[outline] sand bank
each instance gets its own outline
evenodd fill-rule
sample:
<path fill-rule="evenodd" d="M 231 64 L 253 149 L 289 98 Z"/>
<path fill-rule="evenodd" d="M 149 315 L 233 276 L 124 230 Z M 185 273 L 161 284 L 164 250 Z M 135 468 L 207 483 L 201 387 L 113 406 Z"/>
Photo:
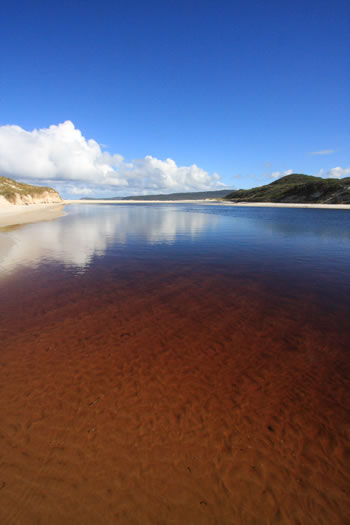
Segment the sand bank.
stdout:
<path fill-rule="evenodd" d="M 232 202 L 226 202 L 220 201 L 219 203 L 226 206 L 256 207 L 266 207 L 289 208 L 304 208 L 327 209 L 350 209 L 350 205 L 344 204 L 327 204 L 295 203 L 275 203 L 263 202 L 259 203 L 247 202 L 242 202 L 238 203 Z M 215 204 L 212 202 L 207 202 L 207 204 Z"/>
<path fill-rule="evenodd" d="M 299 203 L 274 203 L 264 202 L 260 203 L 244 202 L 237 203 L 213 199 L 203 200 L 157 200 L 106 200 L 100 199 L 98 200 L 68 200 L 64 201 L 64 204 L 156 204 L 154 203 L 162 204 L 166 203 L 175 204 L 182 204 L 187 203 L 196 204 L 233 206 L 244 207 L 266 207 L 289 208 L 307 208 L 330 209 L 350 209 L 350 204 L 321 204 Z"/>
<path fill-rule="evenodd" d="M 64 205 L 62 204 L 40 204 L 18 205 L 13 205 L 9 204 L 9 205 L 0 206 L 0 228 L 8 226 L 50 220 L 57 218 L 63 215 Z"/>

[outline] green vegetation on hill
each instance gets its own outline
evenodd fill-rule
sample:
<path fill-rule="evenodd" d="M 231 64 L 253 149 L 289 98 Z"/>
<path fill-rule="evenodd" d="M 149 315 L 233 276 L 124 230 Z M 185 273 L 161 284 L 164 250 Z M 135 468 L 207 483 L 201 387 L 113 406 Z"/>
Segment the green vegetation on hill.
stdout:
<path fill-rule="evenodd" d="M 161 194 L 142 196 L 136 196 L 124 197 L 123 200 L 186 200 L 197 200 L 212 199 L 223 198 L 233 190 L 216 190 L 214 191 L 190 192 L 175 193 L 167 194 Z"/>
<path fill-rule="evenodd" d="M 350 204 L 350 177 L 339 179 L 325 179 L 313 176 L 301 174 L 292 174 L 283 177 L 267 185 L 253 188 L 246 190 L 238 190 L 232 192 L 224 198 L 235 202 L 263 202 L 296 203 L 316 203 L 339 204 Z"/>
<path fill-rule="evenodd" d="M 0 176 L 0 196 L 4 197 L 10 202 L 14 202 L 16 198 L 16 195 L 23 196 L 29 195 L 33 197 L 37 197 L 46 192 L 51 192 L 58 193 L 50 187 L 36 186 L 18 182 L 10 178 Z"/>
<path fill-rule="evenodd" d="M 105 200 L 130 200 L 155 201 L 153 200 L 165 201 L 169 200 L 173 201 L 182 200 L 193 200 L 216 199 L 221 199 L 233 191 L 229 189 L 227 190 L 206 191 L 198 192 L 188 192 L 178 193 L 164 194 L 142 195 L 122 197 L 102 198 Z M 82 200 L 98 200 L 98 198 L 89 198 L 84 197 Z"/>

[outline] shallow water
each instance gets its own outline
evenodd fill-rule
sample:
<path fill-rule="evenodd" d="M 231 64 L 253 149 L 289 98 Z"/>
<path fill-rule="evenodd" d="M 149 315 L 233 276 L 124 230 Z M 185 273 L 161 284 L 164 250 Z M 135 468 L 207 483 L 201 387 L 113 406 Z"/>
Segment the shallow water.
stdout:
<path fill-rule="evenodd" d="M 251 208 L 176 204 L 96 205 L 68 205 L 66 216 L 54 221 L 24 226 L 0 234 L 7 241 L 0 260 L 0 407 L 2 418 L 0 441 L 0 523 L 216 523 L 220 524 L 283 523 L 347 523 L 350 518 L 349 425 L 350 257 L 350 213 L 346 210 Z"/>

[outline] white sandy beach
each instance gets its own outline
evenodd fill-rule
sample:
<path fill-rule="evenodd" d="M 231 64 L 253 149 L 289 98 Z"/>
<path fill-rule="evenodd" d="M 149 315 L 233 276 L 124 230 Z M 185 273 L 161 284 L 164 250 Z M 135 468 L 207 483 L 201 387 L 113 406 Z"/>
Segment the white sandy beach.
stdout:
<path fill-rule="evenodd" d="M 64 204 L 136 204 L 152 204 L 156 203 L 163 204 L 161 203 L 181 204 L 186 203 L 206 205 L 217 205 L 245 207 L 268 207 L 291 208 L 307 208 L 330 209 L 350 209 L 350 205 L 342 204 L 319 204 L 297 203 L 272 203 L 264 202 L 260 203 L 244 202 L 237 203 L 233 202 L 212 199 L 200 200 L 151 200 L 104 200 L 68 200 L 64 201 Z"/>
<path fill-rule="evenodd" d="M 299 208 L 330 209 L 350 209 L 350 205 L 344 204 L 321 204 L 299 203 L 274 203 L 264 202 L 260 203 L 246 202 L 237 203 L 231 202 L 226 202 L 220 201 L 220 204 L 227 206 L 250 207 L 265 207 L 288 208 Z M 208 204 L 217 204 L 212 202 L 208 202 Z"/>
<path fill-rule="evenodd" d="M 8 226 L 50 220 L 60 217 L 64 214 L 64 203 L 50 204 L 40 204 L 16 205 L 0 203 L 0 228 Z"/>

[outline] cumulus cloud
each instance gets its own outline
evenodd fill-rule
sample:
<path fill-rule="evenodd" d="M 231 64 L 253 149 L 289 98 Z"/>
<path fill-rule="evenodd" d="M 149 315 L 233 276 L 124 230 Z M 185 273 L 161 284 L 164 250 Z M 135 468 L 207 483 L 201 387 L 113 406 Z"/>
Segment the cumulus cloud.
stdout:
<path fill-rule="evenodd" d="M 81 189 L 80 193 L 87 194 L 91 188 L 113 188 L 115 192 L 121 191 L 125 194 L 182 191 L 192 191 L 219 188 L 223 186 L 217 173 L 212 175 L 194 164 L 190 166 L 177 166 L 173 159 L 162 160 L 149 156 L 128 162 L 120 155 L 102 151 L 101 146 L 93 139 L 87 140 L 70 120 L 57 125 L 52 125 L 48 128 L 27 131 L 16 125 L 0 126 L 0 175 L 22 179 L 31 179 L 37 181 L 47 181 L 51 183 L 74 183 L 76 189 Z"/>
<path fill-rule="evenodd" d="M 93 189 L 88 187 L 80 186 L 69 185 L 69 186 L 65 188 L 69 191 L 68 192 L 74 195 L 90 195 L 93 193 Z"/>
<path fill-rule="evenodd" d="M 350 167 L 346 168 L 338 167 L 334 167 L 336 168 L 333 168 L 327 172 L 327 176 L 331 178 L 341 178 L 350 175 Z"/>
<path fill-rule="evenodd" d="M 293 170 L 291 169 L 289 169 L 283 172 L 278 171 L 274 172 L 270 175 L 270 177 L 275 178 L 280 178 L 284 176 L 289 175 L 293 173 Z"/>
<path fill-rule="evenodd" d="M 336 151 L 332 149 L 323 149 L 325 150 L 315 151 L 310 153 L 310 154 L 315 156 L 329 155 L 334 153 Z"/>

